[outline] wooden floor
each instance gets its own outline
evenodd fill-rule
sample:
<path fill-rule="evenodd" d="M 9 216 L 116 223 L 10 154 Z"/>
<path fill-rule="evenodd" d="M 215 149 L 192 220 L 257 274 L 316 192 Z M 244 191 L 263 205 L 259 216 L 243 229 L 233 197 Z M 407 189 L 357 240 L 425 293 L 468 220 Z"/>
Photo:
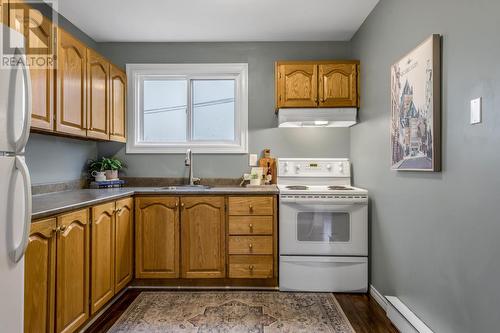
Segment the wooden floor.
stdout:
<path fill-rule="evenodd" d="M 334 294 L 354 329 L 358 333 L 363 333 L 367 332 L 374 333 L 398 332 L 386 317 L 385 313 L 382 309 L 370 296 L 363 294 Z M 133 301 L 144 290 L 132 289 L 127 291 L 100 317 L 90 326 L 86 333 L 104 333 L 110 328 Z"/>

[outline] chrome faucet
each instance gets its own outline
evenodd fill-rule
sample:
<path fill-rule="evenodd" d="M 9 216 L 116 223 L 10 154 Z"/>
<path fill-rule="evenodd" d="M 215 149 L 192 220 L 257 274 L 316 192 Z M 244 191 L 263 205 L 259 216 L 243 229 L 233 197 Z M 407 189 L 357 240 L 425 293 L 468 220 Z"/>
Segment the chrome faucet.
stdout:
<path fill-rule="evenodd" d="M 186 152 L 185 162 L 185 166 L 189 166 L 189 186 L 194 186 L 195 184 L 193 183 L 198 182 L 201 179 L 193 177 L 193 165 L 192 152 L 190 148 L 188 148 Z"/>

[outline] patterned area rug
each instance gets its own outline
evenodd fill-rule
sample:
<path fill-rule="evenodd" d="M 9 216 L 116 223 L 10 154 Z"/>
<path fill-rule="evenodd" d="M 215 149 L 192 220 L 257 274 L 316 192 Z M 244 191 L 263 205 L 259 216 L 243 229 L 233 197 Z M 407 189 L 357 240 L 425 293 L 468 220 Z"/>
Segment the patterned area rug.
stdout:
<path fill-rule="evenodd" d="M 355 333 L 335 298 L 333 294 L 323 293 L 291 293 L 269 292 L 202 292 L 198 291 L 190 292 L 142 292 L 122 315 L 108 332 L 116 333 L 123 332 L 162 332 L 234 333 L 304 332 Z"/>

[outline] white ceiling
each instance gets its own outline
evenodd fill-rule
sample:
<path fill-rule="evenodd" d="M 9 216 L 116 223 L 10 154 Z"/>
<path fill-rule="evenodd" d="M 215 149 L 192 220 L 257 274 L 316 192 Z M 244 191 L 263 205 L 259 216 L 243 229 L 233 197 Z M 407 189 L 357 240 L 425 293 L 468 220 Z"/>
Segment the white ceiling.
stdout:
<path fill-rule="evenodd" d="M 58 11 L 64 16 L 98 42 L 113 41 L 189 42 L 228 41 L 347 41 L 352 37 L 379 0 L 83 0 L 58 0 Z"/>

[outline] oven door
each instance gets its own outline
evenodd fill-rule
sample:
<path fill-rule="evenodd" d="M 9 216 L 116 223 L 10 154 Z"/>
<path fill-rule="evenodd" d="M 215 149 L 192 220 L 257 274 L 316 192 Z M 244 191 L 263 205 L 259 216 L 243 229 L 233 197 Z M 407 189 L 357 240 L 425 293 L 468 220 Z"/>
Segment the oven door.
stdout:
<path fill-rule="evenodd" d="M 366 199 L 354 199 L 343 198 L 335 201 L 312 198 L 302 198 L 286 196 L 280 198 L 279 232 L 280 236 L 280 255 L 306 255 L 329 256 L 368 256 L 368 207 Z"/>

